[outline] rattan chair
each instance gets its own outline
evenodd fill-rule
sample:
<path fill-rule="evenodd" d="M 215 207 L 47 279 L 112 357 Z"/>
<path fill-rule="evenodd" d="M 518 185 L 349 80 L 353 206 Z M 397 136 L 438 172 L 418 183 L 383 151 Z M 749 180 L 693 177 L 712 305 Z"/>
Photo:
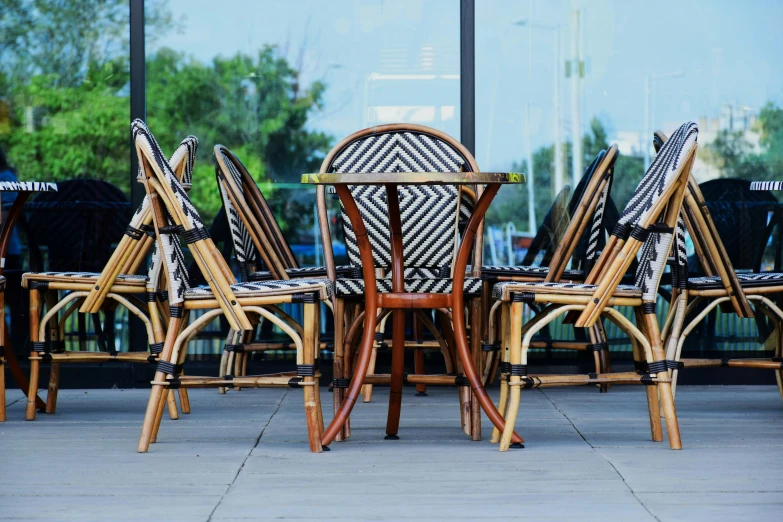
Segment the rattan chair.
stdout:
<path fill-rule="evenodd" d="M 452 268 L 460 227 L 471 215 L 473 191 L 450 186 L 402 187 L 400 191 L 404 252 L 405 292 L 450 292 L 452 281 Z M 364 129 L 345 138 L 330 151 L 321 166 L 320 172 L 434 172 L 479 171 L 474 158 L 459 142 L 435 129 L 418 125 L 394 124 Z M 355 401 L 358 397 L 345 397 L 352 372 L 351 359 L 364 316 L 362 310 L 364 290 L 358 246 L 350 220 L 343 210 L 342 218 L 347 252 L 353 271 L 350 277 L 336 277 L 326 200 L 326 188 L 320 185 L 317 190 L 318 213 L 327 270 L 335 286 L 334 313 L 335 317 L 333 397 L 335 412 L 345 400 Z M 388 219 L 384 186 L 358 186 L 351 188 L 369 232 L 378 277 L 376 283 L 379 292 L 391 291 L 391 280 L 388 273 L 391 262 Z M 458 374 L 461 370 L 455 355 L 449 310 L 436 311 L 436 321 L 419 309 L 413 314 L 432 334 L 445 360 L 447 375 L 441 380 L 451 385 L 462 381 Z M 481 313 L 481 284 L 480 273 L 483 234 L 479 231 L 472 261 L 472 274 L 465 278 L 464 289 L 471 313 L 471 342 L 480 351 Z M 459 393 L 464 430 L 475 438 L 480 436 L 479 408 L 468 387 L 462 386 Z M 424 374 L 421 346 L 414 342 L 405 343 L 417 351 L 414 357 L 414 374 Z M 377 383 L 391 382 L 387 376 L 374 374 L 372 357 L 367 380 Z M 394 406 L 395 412 L 390 409 L 388 435 L 395 436 L 394 420 L 399 418 L 399 406 Z M 350 423 L 346 424 L 336 441 L 350 436 Z M 405 364 L 403 359 L 393 348 L 393 365 Z M 383 344 L 383 330 L 376 331 L 376 349 Z M 380 310 L 378 315 L 381 326 L 390 311 Z M 365 401 L 369 390 L 365 385 Z"/>
<path fill-rule="evenodd" d="M 605 246 L 605 212 L 609 206 L 613 206 L 610 196 L 618 150 L 615 144 L 606 151 L 600 151 L 588 167 L 573 193 L 566 209 L 561 195 L 557 198 L 532 242 L 530 250 L 520 266 L 482 266 L 482 276 L 487 286 L 502 281 L 535 282 L 580 282 L 591 269 L 599 252 Z M 549 340 L 531 342 L 531 348 L 547 348 L 570 349 L 592 352 L 597 373 L 611 371 L 606 336 L 600 321 L 588 330 L 590 342 Z M 500 300 L 488 308 L 488 343 L 483 344 L 483 349 L 488 353 L 484 374 L 485 383 L 493 381 L 499 364 L 498 352 L 502 346 L 498 339 L 497 316 L 500 306 Z M 541 255 L 541 266 L 528 265 Z M 490 296 L 488 287 L 484 294 Z M 533 305 L 537 313 L 541 309 Z M 571 268 L 566 268 L 570 260 Z M 600 388 L 605 392 L 605 385 Z"/>
<path fill-rule="evenodd" d="M 303 388 L 310 451 L 320 452 L 323 427 L 318 381 L 320 374 L 318 362 L 320 303 L 331 297 L 332 283 L 325 279 L 306 279 L 237 283 L 227 264 L 215 247 L 199 215 L 162 154 L 152 134 L 142 121 L 136 119 L 131 126 L 141 169 L 141 179 L 152 202 L 156 235 L 165 260 L 164 267 L 169 297 L 170 319 L 166 330 L 165 343 L 153 382 L 138 448 L 139 452 L 146 452 L 151 442 L 156 439 L 166 395 L 163 390 L 182 388 L 218 388 L 228 386 L 255 387 L 284 387 Z M 297 348 L 297 372 L 268 375 L 208 377 L 182 375 L 189 341 L 213 320 L 221 315 L 226 318 L 233 333 L 233 342 L 239 344 L 246 332 L 252 331 L 260 316 L 272 322 L 292 338 Z M 190 288 L 179 238 L 185 241 L 208 285 Z M 304 325 L 299 325 L 285 315 L 279 316 L 277 305 L 295 302 L 304 303 Z M 203 310 L 203 314 L 188 324 L 190 310 Z"/>
<path fill-rule="evenodd" d="M 229 223 L 234 254 L 240 265 L 242 281 L 263 281 L 308 278 L 325 278 L 327 274 L 326 267 L 299 267 L 290 247 L 265 198 L 252 177 L 238 157 L 223 145 L 215 145 L 214 150 L 217 182 Z M 221 359 L 220 376 L 232 372 L 228 369 L 233 367 L 233 376 L 245 375 L 250 352 L 274 349 L 287 349 L 295 347 L 293 343 L 252 341 L 252 334 L 248 334 L 242 344 L 227 344 Z M 337 266 L 336 271 L 338 277 L 351 274 L 351 266 Z M 255 271 L 261 261 L 268 271 Z M 331 308 L 331 302 L 327 301 L 327 306 Z M 321 348 L 327 347 L 323 342 Z"/>
<path fill-rule="evenodd" d="M 658 287 L 671 249 L 673 232 L 678 220 L 688 180 L 695 156 L 698 128 L 693 122 L 681 126 L 661 149 L 631 198 L 605 248 L 584 283 L 534 282 L 530 283 L 504 282 L 493 286 L 493 298 L 502 301 L 504 361 L 503 372 L 507 377 L 501 390 L 499 410 L 506 413 L 506 428 L 502 435 L 494 431 L 492 441 L 499 441 L 501 452 L 509 449 L 519 406 L 521 388 L 594 384 L 646 384 L 652 439 L 660 442 L 663 438 L 660 416 L 661 405 L 671 449 L 682 448 L 668 370 L 670 361 L 666 361 L 655 311 Z M 532 336 L 546 325 L 564 315 L 578 327 L 590 327 L 603 316 L 615 323 L 629 336 L 640 374 L 633 372 L 578 375 L 527 375 L 527 353 Z M 543 311 L 522 327 L 522 308 L 525 303 L 538 303 L 545 306 Z M 637 254 L 639 259 L 635 285 L 620 285 L 621 281 Z M 615 306 L 629 306 L 635 309 L 637 327 L 617 310 Z"/>
<path fill-rule="evenodd" d="M 780 394 L 783 399 L 783 311 L 775 300 L 783 290 L 783 272 L 762 272 L 758 270 L 761 257 L 760 246 L 754 243 L 766 244 L 770 230 L 765 228 L 763 220 L 756 220 L 754 231 L 748 231 L 747 236 L 762 234 L 762 240 L 753 242 L 752 252 L 744 252 L 745 262 L 757 266 L 754 271 L 736 273 L 729 253 L 725 247 L 696 179 L 690 176 L 683 211 L 683 219 L 679 224 L 677 236 L 678 250 L 682 252 L 677 258 L 675 287 L 663 334 L 666 344 L 667 359 L 675 361 L 671 369 L 673 391 L 675 391 L 679 369 L 684 368 L 728 366 L 726 367 L 767 369 L 774 370 Z M 769 319 L 774 326 L 774 355 L 770 358 L 681 359 L 682 348 L 687 337 L 718 305 L 726 313 L 734 313 L 741 318 L 754 318 L 754 311 Z M 688 264 L 686 259 L 684 230 L 688 231 L 704 276 L 688 278 Z M 655 148 L 660 149 L 667 141 L 666 135 L 658 130 L 654 137 Z M 755 200 L 769 203 L 771 201 L 759 193 Z M 742 262 L 741 253 L 734 252 L 734 257 Z"/>
<path fill-rule="evenodd" d="M 156 248 L 148 276 L 137 273 L 154 242 L 154 232 L 149 198 L 145 198 L 134 214 L 122 238 L 102 272 L 32 272 L 23 274 L 21 285 L 29 290 L 30 304 L 31 373 L 26 410 L 26 420 L 35 420 L 35 400 L 37 395 L 41 362 L 51 364 L 45 413 L 55 413 L 59 385 L 61 364 L 119 362 L 155 363 L 163 347 L 163 325 L 168 318 L 160 316 L 161 302 L 166 300 L 165 294 L 155 292 L 162 262 Z M 112 346 L 101 346 L 102 350 L 93 352 L 77 351 L 66 351 L 63 337 L 66 321 L 75 312 L 96 316 L 106 306 L 115 306 L 120 304 L 144 323 L 149 343 L 149 352 L 119 352 Z M 171 158 L 171 164 L 185 187 L 190 187 L 198 140 L 190 135 L 183 140 Z M 173 393 L 169 398 L 169 414 L 174 419 L 179 417 Z M 181 408 L 184 414 L 190 411 L 186 393 L 180 393 Z"/>

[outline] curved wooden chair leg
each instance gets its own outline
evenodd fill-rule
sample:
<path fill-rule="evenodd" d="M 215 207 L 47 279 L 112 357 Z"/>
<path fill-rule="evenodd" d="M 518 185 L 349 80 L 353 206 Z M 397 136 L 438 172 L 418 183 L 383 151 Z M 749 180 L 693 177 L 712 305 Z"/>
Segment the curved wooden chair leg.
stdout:
<path fill-rule="evenodd" d="M 311 452 L 323 452 L 321 440 L 323 432 L 321 409 L 318 390 L 318 380 L 320 375 L 317 370 L 314 376 L 308 376 L 303 378 L 305 416 L 308 429 L 308 436 Z M 301 359 L 305 365 L 314 365 L 317 352 L 320 348 L 320 328 L 319 324 L 320 314 L 320 301 L 313 303 L 305 303 L 304 308 L 304 331 L 302 352 L 297 359 Z"/>
<path fill-rule="evenodd" d="M 510 364 L 515 365 L 525 364 L 526 355 L 522 337 L 522 321 L 523 303 L 519 302 L 512 302 L 509 308 L 509 358 Z M 509 451 L 520 404 L 521 390 L 520 382 L 521 377 L 517 375 L 512 375 L 508 378 L 509 394 L 508 404 L 505 419 L 505 424 L 499 445 L 499 451 Z"/>
<path fill-rule="evenodd" d="M 510 342 L 509 303 L 497 302 L 502 303 L 500 325 L 500 339 L 502 350 L 498 352 L 496 359 L 503 358 L 503 363 L 510 363 Z M 505 419 L 507 415 L 509 391 L 508 380 L 508 374 L 502 370 L 500 377 L 500 395 L 498 405 L 498 410 L 501 416 Z M 498 443 L 500 440 L 500 432 L 497 427 L 493 427 L 490 443 Z"/>

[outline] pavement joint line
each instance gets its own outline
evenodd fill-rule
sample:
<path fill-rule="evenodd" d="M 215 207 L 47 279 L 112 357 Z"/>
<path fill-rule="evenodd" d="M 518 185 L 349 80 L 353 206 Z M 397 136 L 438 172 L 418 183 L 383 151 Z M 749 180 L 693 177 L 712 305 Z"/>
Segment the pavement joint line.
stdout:
<path fill-rule="evenodd" d="M 569 417 L 560 409 L 552 398 L 546 393 L 544 389 L 539 388 L 538 390 L 552 405 L 573 427 L 577 433 L 592 450 L 611 466 L 611 467 L 622 480 L 624 484 L 632 495 L 637 501 L 648 513 L 652 517 L 657 521 L 661 522 L 659 518 L 651 511 L 637 495 L 625 478 L 609 459 L 598 450 L 581 432 Z"/>
<path fill-rule="evenodd" d="M 283 402 L 287 396 L 289 391 L 286 389 L 283 395 L 278 402 L 275 411 L 270 416 L 267 422 L 261 430 L 253 446 L 248 452 L 229 486 L 221 496 L 217 503 L 208 517 L 206 522 L 210 522 L 219 506 L 221 505 L 222 501 L 228 493 L 241 473 L 253 451 L 259 444 L 266 429 L 270 424 L 273 418 L 281 408 Z"/>

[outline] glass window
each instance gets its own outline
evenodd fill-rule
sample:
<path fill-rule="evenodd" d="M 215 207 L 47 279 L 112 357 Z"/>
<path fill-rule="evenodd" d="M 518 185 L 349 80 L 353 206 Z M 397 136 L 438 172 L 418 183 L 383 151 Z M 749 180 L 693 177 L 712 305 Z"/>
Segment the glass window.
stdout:
<path fill-rule="evenodd" d="M 6 302 L 10 309 L 10 333 L 15 352 L 24 355 L 27 326 L 20 283 L 23 261 L 31 260 L 27 268 L 32 270 L 81 271 L 100 270 L 111 254 L 110 242 L 119 240 L 130 216 L 129 81 L 129 12 L 127 0 L 52 2 L 17 0 L 0 2 L 0 181 L 58 181 L 61 192 L 41 194 L 48 201 L 28 203 L 26 221 L 17 226 L 11 239 L 5 266 L 7 279 Z M 108 338 L 116 347 L 127 346 L 127 311 L 121 307 L 117 312 L 117 332 L 111 320 L 107 321 Z M 75 313 L 66 324 L 66 339 L 70 350 L 77 331 L 82 340 L 95 340 L 91 326 L 75 320 Z M 2 199 L 6 208 L 17 195 L 4 191 Z M 91 341 L 87 348 L 93 349 L 97 346 Z"/>
<path fill-rule="evenodd" d="M 561 2 L 487 0 L 476 8 L 476 159 L 483 170 L 518 170 L 527 174 L 532 184 L 504 187 L 488 213 L 486 264 L 519 264 L 533 235 L 537 232 L 556 195 L 566 184 L 573 186 L 596 153 L 614 143 L 620 146 L 611 198 L 621 211 L 653 156 L 652 133 L 658 129 L 670 134 L 682 123 L 692 120 L 699 124 L 699 147 L 693 174 L 702 185 L 723 240 L 737 269 L 750 269 L 751 259 L 740 259 L 740 252 L 757 252 L 760 245 L 742 246 L 737 238 L 751 237 L 738 225 L 736 205 L 728 205 L 729 178 L 748 180 L 783 179 L 783 73 L 777 65 L 776 50 L 783 47 L 783 37 L 776 22 L 783 16 L 783 5 L 773 2 L 736 3 L 725 0 L 680 2 L 665 0 L 657 2 L 593 1 Z M 706 334 L 710 346 L 726 347 L 731 334 L 743 338 L 756 327 L 729 314 L 711 323 L 725 325 Z M 776 268 L 774 252 L 768 252 L 762 267 Z M 755 338 L 749 346 L 737 344 L 736 349 L 758 349 Z M 700 270 L 691 250 L 691 270 Z"/>
<path fill-rule="evenodd" d="M 322 251 L 315 221 L 315 190 L 299 185 L 300 174 L 317 171 L 328 150 L 342 138 L 358 130 L 377 124 L 407 122 L 431 126 L 459 137 L 459 0 L 352 1 L 220 1 L 170 0 L 172 26 L 147 45 L 147 110 L 149 126 L 169 149 L 186 134 L 194 134 L 201 140 L 192 199 L 209 220 L 218 213 L 220 202 L 214 176 L 212 148 L 217 142 L 231 149 L 244 162 L 266 196 L 301 265 L 323 264 Z M 342 253 L 338 234 L 335 245 L 338 258 Z"/>

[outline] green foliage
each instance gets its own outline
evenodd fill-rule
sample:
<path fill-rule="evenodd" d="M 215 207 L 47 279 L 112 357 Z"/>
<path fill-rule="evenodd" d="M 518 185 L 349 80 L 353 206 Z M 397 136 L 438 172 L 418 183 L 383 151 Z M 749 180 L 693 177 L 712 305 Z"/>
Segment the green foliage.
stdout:
<path fill-rule="evenodd" d="M 524 184 L 503 187 L 487 214 L 487 219 L 490 224 L 501 226 L 513 221 L 519 232 L 529 230 L 528 219 L 528 186 Z M 556 196 L 554 192 L 554 145 L 539 148 L 533 153 L 535 206 L 536 220 L 534 230 L 540 226 Z M 620 209 L 627 202 L 644 171 L 642 158 L 620 156 L 616 162 L 615 173 L 615 181 L 612 191 L 612 198 Z M 590 123 L 590 131 L 583 136 L 583 149 L 584 155 L 583 164 L 586 168 L 592 161 L 600 150 L 608 149 L 607 133 L 602 123 L 595 116 Z M 566 179 L 571 181 L 573 169 L 573 147 L 571 142 L 565 142 L 563 146 L 563 161 Z M 529 173 L 526 160 L 512 164 L 511 170 L 515 172 Z"/>
<path fill-rule="evenodd" d="M 783 172 L 783 110 L 770 101 L 760 111 L 756 124 L 756 130 L 759 134 L 759 144 L 757 149 L 747 140 L 744 132 L 740 131 L 723 130 L 719 132 L 715 140 L 707 146 L 706 160 L 719 169 L 723 177 L 737 178 L 749 180 L 779 180 Z"/>
<path fill-rule="evenodd" d="M 219 143 L 229 148 L 242 160 L 257 182 L 272 181 L 286 183 L 297 183 L 302 172 L 317 170 L 331 143 L 331 136 L 304 128 L 310 113 L 321 108 L 325 84 L 316 81 L 305 90 L 300 87 L 297 73 L 279 53 L 275 47 L 266 46 L 253 57 L 239 54 L 229 58 L 217 57 L 207 66 L 165 47 L 147 59 L 147 100 L 148 123 L 153 132 L 160 136 L 161 146 L 171 151 L 186 134 L 195 134 L 201 140 L 191 199 L 209 220 L 221 206 L 214 178 L 213 146 Z M 299 191 L 292 196 L 293 207 L 288 216 L 295 221 L 305 208 L 297 204 Z M 283 215 L 283 227 L 291 221 Z M 311 203 L 300 202 L 307 207 Z"/>
<path fill-rule="evenodd" d="M 0 144 L 22 180 L 61 180 L 79 177 L 107 180 L 128 192 L 130 160 L 129 125 L 128 0 L 0 0 Z M 165 48 L 147 58 L 147 122 L 168 154 L 186 134 L 197 135 L 201 145 L 196 164 L 192 198 L 207 220 L 212 220 L 221 205 L 215 181 L 212 147 L 219 142 L 233 150 L 244 162 L 257 181 L 298 182 L 299 174 L 317 169 L 331 142 L 331 137 L 305 128 L 311 112 L 321 109 L 325 86 L 321 81 L 302 87 L 298 73 L 274 47 L 266 46 L 253 56 L 238 54 L 230 58 L 217 57 L 206 65 L 184 54 Z M 145 28 L 148 43 L 164 32 L 176 29 L 163 1 L 145 1 Z M 301 215 L 311 215 L 305 191 L 297 191 L 285 207 L 282 227 L 296 226 Z"/>

